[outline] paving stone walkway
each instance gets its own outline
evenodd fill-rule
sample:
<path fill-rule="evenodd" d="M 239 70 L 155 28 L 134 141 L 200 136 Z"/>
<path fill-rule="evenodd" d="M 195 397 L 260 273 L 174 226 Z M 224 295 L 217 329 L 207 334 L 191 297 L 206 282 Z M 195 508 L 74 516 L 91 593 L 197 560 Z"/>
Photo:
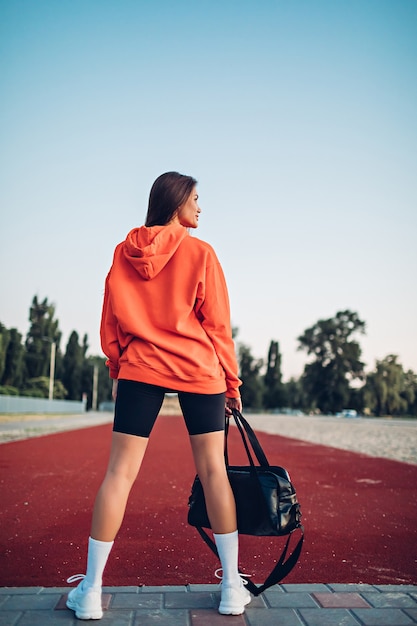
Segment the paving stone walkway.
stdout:
<path fill-rule="evenodd" d="M 105 587 L 103 595 L 104 616 L 99 624 L 115 626 L 340 626 L 402 626 L 417 624 L 417 586 L 399 585 L 293 584 L 281 584 L 269 589 L 261 596 L 252 600 L 244 615 L 238 616 L 222 616 L 218 614 L 219 585 L 197 585 L 162 587 Z M 21 588 L 0 588 L 0 626 L 52 626 L 64 624 L 75 626 L 84 623 L 76 619 L 74 613 L 66 608 L 65 601 L 68 588 L 25 587 Z"/>

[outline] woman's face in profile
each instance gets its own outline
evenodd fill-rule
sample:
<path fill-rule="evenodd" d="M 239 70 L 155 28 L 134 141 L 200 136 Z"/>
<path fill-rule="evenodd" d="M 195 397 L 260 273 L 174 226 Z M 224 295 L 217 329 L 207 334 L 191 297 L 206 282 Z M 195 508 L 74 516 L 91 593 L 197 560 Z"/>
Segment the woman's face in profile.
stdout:
<path fill-rule="evenodd" d="M 198 205 L 198 195 L 195 186 L 191 193 L 186 201 L 178 208 L 177 217 L 178 220 L 181 225 L 188 228 L 198 228 L 198 223 L 199 213 L 202 211 Z"/>

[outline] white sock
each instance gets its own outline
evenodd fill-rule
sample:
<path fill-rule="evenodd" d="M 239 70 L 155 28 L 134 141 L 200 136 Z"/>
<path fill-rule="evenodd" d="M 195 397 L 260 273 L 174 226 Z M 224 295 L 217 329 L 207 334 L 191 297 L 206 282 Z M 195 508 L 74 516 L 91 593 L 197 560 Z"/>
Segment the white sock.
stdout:
<path fill-rule="evenodd" d="M 238 570 L 238 530 L 231 533 L 221 534 L 213 534 L 220 560 L 223 572 L 222 583 L 224 585 L 235 585 L 240 582 L 240 576 Z"/>
<path fill-rule="evenodd" d="M 89 537 L 87 563 L 87 570 L 84 582 L 85 585 L 91 587 L 98 588 L 102 586 L 102 576 L 111 550 L 114 542 L 105 542 L 93 539 L 94 538 Z"/>

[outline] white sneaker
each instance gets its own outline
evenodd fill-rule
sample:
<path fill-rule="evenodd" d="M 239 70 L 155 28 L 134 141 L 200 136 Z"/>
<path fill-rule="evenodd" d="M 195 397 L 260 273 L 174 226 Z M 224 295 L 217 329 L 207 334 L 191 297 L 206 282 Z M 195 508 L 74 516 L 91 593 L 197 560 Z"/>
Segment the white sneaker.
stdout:
<path fill-rule="evenodd" d="M 66 582 L 70 583 L 82 579 L 78 586 L 70 591 L 65 605 L 70 609 L 75 611 L 75 616 L 79 619 L 85 620 L 94 619 L 100 619 L 103 617 L 103 613 L 101 599 L 101 588 L 98 589 L 90 587 L 84 588 L 84 581 L 85 575 L 79 574 L 69 578 Z"/>
<path fill-rule="evenodd" d="M 238 615 L 243 614 L 245 610 L 245 606 L 251 602 L 251 596 L 249 591 L 245 587 L 246 581 L 240 578 L 238 585 L 225 585 L 222 581 L 221 586 L 221 599 L 218 611 L 220 614 L 227 615 Z"/>

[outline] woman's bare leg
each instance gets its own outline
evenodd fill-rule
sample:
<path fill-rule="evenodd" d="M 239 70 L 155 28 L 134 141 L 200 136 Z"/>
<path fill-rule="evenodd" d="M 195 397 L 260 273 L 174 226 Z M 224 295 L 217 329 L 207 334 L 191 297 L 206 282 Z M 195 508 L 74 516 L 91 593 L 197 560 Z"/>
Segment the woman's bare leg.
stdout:
<path fill-rule="evenodd" d="M 91 530 L 91 537 L 99 541 L 108 542 L 113 541 L 122 523 L 129 494 L 141 466 L 148 442 L 148 438 L 113 432 L 110 456 L 106 474 L 97 494 L 93 511 Z"/>
<path fill-rule="evenodd" d="M 238 567 L 238 537 L 235 499 L 227 475 L 224 456 L 224 435 L 223 431 L 190 436 L 191 443 L 196 467 L 204 492 L 207 511 L 223 571 L 221 599 L 219 610 L 220 614 L 235 615 L 243 613 L 246 605 L 250 602 L 250 594 L 244 587 L 240 578 Z"/>
<path fill-rule="evenodd" d="M 208 515 L 213 532 L 219 534 L 233 533 L 237 528 L 235 499 L 228 479 L 224 457 L 224 431 L 217 431 L 204 434 L 190 436 L 191 445 L 193 453 L 196 470 L 203 487 Z"/>

